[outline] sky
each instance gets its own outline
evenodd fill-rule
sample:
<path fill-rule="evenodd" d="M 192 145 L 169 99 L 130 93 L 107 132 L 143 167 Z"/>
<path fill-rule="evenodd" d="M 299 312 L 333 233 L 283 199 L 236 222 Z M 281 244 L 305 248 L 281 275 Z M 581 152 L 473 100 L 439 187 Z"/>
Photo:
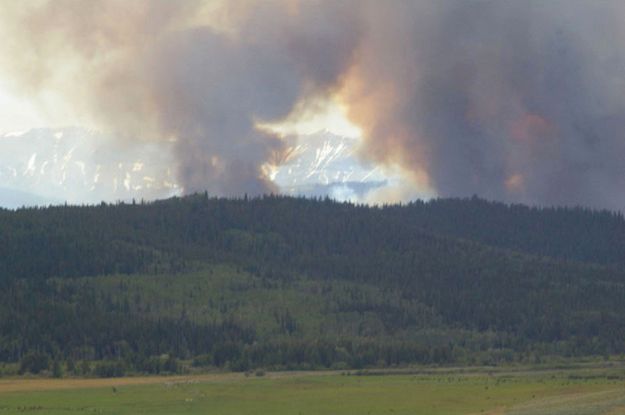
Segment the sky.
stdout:
<path fill-rule="evenodd" d="M 38 110 L 31 105 L 27 99 L 13 94 L 4 85 L 0 84 L 0 108 L 2 109 L 0 113 L 0 133 L 5 133 L 19 131 L 46 126 L 48 123 L 42 115 L 38 113 Z"/>
<path fill-rule="evenodd" d="M 623 210 L 625 202 L 625 5 L 619 0 L 592 2 L 577 0 L 520 1 L 402 0 L 383 2 L 368 0 L 256 0 L 190 0 L 178 3 L 165 0 L 93 0 L 85 3 L 68 0 L 0 0 L 0 36 L 8 40 L 0 45 L 0 132 L 78 126 L 98 133 L 84 136 L 92 148 L 113 147 L 112 155 L 147 147 L 167 153 L 168 168 L 181 194 L 207 190 L 219 197 L 284 192 L 284 185 L 274 181 L 279 169 L 293 169 L 295 148 L 320 149 L 301 145 L 308 137 L 325 132 L 354 140 L 336 142 L 353 146 L 348 155 L 355 168 L 376 172 L 376 182 L 385 182 L 353 197 L 366 203 L 406 201 L 418 197 L 465 197 L 475 195 L 506 202 L 539 205 L 577 205 Z"/>

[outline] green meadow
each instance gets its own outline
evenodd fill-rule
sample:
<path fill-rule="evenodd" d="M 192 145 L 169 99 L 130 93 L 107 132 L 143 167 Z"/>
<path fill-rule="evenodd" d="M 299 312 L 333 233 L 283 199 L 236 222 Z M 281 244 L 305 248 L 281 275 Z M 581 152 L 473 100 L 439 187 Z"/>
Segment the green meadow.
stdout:
<path fill-rule="evenodd" d="M 80 413 L 113 414 L 273 414 L 360 414 L 414 414 L 433 415 L 472 414 L 551 415 L 565 414 L 588 415 L 612 415 L 625 414 L 625 372 L 618 367 L 597 369 L 485 370 L 439 370 L 404 372 L 378 372 L 326 373 L 320 372 L 270 373 L 263 376 L 232 374 L 179 377 L 80 380 L 76 379 L 20 379 L 0 382 L 0 414 L 76 414 Z"/>

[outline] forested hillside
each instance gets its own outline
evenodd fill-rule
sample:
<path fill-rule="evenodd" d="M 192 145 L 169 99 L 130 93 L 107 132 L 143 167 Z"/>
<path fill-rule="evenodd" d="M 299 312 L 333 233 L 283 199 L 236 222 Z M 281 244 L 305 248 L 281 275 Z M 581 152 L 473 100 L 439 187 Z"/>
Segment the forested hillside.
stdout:
<path fill-rule="evenodd" d="M 255 199 L 213 199 L 204 194 L 150 203 L 57 207 L 0 212 L 0 362 L 20 362 L 21 370 L 34 372 L 61 367 L 82 374 L 116 375 L 129 371 L 156 372 L 181 370 L 180 360 L 199 367 L 226 367 L 237 370 L 256 368 L 300 368 L 389 366 L 416 363 L 491 363 L 532 360 L 555 356 L 605 355 L 625 352 L 625 222 L 621 214 L 575 209 L 542 209 L 499 204 L 476 199 L 445 199 L 398 206 L 368 207 L 336 202 L 273 196 Z"/>

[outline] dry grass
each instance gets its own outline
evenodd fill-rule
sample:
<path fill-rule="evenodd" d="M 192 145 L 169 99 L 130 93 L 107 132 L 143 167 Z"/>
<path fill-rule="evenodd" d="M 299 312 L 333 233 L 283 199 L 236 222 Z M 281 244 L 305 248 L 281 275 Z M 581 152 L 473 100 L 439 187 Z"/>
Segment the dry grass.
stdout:
<path fill-rule="evenodd" d="M 269 372 L 261 378 L 240 373 L 219 373 L 183 376 L 162 376 L 103 379 L 54 379 L 32 378 L 0 379 L 0 414 L 29 413 L 61 415 L 71 411 L 121 415 L 143 413 L 170 415 L 176 414 L 255 415 L 261 414 L 288 415 L 300 413 L 308 415 L 351 414 L 442 415 L 625 415 L 625 387 L 622 377 L 615 377 L 624 369 L 620 366 L 604 368 L 603 376 L 592 368 L 547 371 L 518 368 L 480 368 L 459 370 L 455 368 L 390 370 L 351 372 L 362 376 L 343 376 L 338 371 L 292 372 Z"/>
<path fill-rule="evenodd" d="M 165 376 L 109 378 L 103 379 L 50 379 L 36 378 L 24 379 L 26 378 L 0 380 L 0 393 L 15 392 L 41 391 L 54 390 L 65 390 L 91 388 L 96 388 L 138 385 L 193 382 L 224 381 L 239 378 L 243 375 L 237 374 L 213 374 L 215 375 L 191 376 Z"/>
<path fill-rule="evenodd" d="M 57 390 L 67 390 L 92 388 L 119 387 L 123 386 L 140 385 L 161 384 L 166 385 L 192 383 L 208 383 L 217 382 L 222 383 L 242 380 L 247 376 L 242 373 L 215 373 L 211 374 L 180 376 L 145 376 L 114 378 L 67 378 L 61 379 L 39 378 L 18 378 L 0 379 L 0 393 Z M 288 372 L 269 372 L 263 377 L 271 379 L 276 379 L 292 377 L 301 377 L 335 375 L 340 373 L 335 371 L 292 371 Z"/>

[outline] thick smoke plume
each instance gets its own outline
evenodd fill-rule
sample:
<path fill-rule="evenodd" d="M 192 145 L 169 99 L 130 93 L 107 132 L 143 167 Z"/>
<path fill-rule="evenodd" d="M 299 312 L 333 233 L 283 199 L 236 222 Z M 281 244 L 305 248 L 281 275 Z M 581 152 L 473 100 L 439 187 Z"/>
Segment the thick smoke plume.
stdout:
<path fill-rule="evenodd" d="M 3 38 L 12 40 L 5 48 L 3 67 L 15 78 L 22 91 L 31 95 L 53 92 L 72 104 L 71 109 L 81 118 L 128 140 L 169 140 L 175 142 L 178 178 L 186 192 L 204 190 L 220 195 L 260 194 L 276 190 L 264 172 L 265 166 L 280 162 L 285 147 L 279 137 L 255 127 L 257 123 L 277 121 L 287 116 L 293 107 L 303 99 L 330 93 L 347 67 L 357 38 L 350 15 L 341 4 L 230 1 L 222 3 L 187 0 L 178 2 L 166 0 L 61 0 L 16 2 L 5 0 L 0 1 Z"/>
<path fill-rule="evenodd" d="M 353 117 L 366 131 L 365 155 L 378 162 L 402 166 L 422 186 L 430 187 L 442 196 L 478 195 L 501 200 L 542 204 L 578 204 L 621 209 L 625 207 L 625 36 L 625 8 L 622 1 L 461 1 L 375 2 L 370 4 L 365 24 L 367 28 L 359 50 L 359 58 L 347 79 L 344 96 Z"/>
<path fill-rule="evenodd" d="M 65 0 L 15 2 L 0 0 L 3 38 L 9 40 L 10 62 L 2 62 L 26 93 L 33 94 L 50 89 L 64 96 L 81 116 L 132 139 L 175 140 L 179 179 L 187 191 L 204 190 L 223 195 L 275 191 L 264 170 L 267 165 L 281 163 L 286 144 L 270 132 L 257 128 L 258 124 L 278 121 L 294 110 L 325 96 L 338 99 L 347 107 L 350 118 L 364 130 L 362 157 L 403 171 L 416 188 L 445 196 L 479 195 L 500 200 L 545 204 L 579 204 L 622 209 L 625 205 L 625 28 L 625 7 L 620 0 L 586 1 L 577 0 L 465 1 L 461 0 L 367 1 L 237 1 L 93 0 L 80 2 Z"/>

